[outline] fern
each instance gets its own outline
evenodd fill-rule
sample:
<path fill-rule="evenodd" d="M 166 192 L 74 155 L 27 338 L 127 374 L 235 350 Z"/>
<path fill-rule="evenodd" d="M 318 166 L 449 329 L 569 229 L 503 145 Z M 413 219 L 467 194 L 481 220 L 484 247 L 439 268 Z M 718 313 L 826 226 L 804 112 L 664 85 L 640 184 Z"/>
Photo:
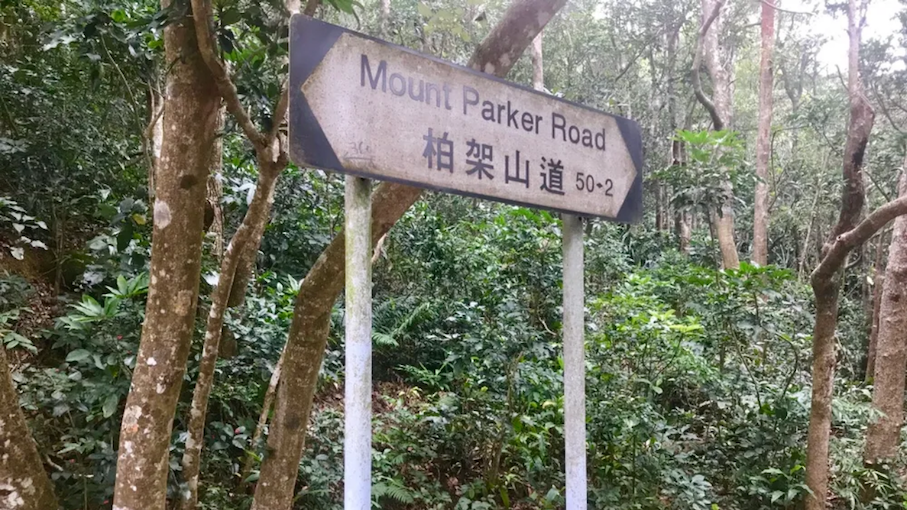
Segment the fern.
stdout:
<path fill-rule="evenodd" d="M 411 504 L 415 502 L 413 494 L 409 489 L 403 486 L 401 482 L 395 479 L 391 479 L 386 482 L 382 482 L 376 483 L 372 488 L 372 492 L 375 498 L 380 500 L 384 496 L 403 504 Z"/>

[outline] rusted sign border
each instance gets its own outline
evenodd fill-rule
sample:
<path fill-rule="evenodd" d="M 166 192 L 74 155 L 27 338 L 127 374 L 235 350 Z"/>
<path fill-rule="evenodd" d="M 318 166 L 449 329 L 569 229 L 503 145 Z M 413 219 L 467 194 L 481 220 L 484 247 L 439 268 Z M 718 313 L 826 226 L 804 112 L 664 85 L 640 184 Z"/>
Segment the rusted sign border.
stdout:
<path fill-rule="evenodd" d="M 294 14 L 291 20 L 290 40 L 289 131 L 291 160 L 298 165 L 315 167 L 357 176 L 401 183 L 427 189 L 521 206 L 589 217 L 589 214 L 473 193 L 367 172 L 345 168 L 339 160 L 302 92 L 302 86 L 317 69 L 327 54 L 342 34 L 347 33 L 404 52 L 409 53 L 464 72 L 552 100 L 614 118 L 636 169 L 636 175 L 616 217 L 595 216 L 611 221 L 622 223 L 638 223 L 642 215 L 642 184 L 643 162 L 641 130 L 635 121 L 554 96 L 487 74 L 357 32 L 300 14 Z"/>

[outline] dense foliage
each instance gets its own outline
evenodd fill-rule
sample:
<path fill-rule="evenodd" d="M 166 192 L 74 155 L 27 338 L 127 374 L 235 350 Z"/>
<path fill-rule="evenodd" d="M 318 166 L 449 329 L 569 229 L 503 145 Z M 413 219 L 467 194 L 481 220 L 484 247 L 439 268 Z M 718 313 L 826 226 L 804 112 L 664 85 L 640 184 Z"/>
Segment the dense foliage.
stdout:
<path fill-rule="evenodd" d="M 808 494 L 804 478 L 813 300 L 806 280 L 836 214 L 846 103 L 837 75 L 816 71 L 817 37 L 797 30 L 809 20 L 782 15 L 777 59 L 784 80 L 777 95 L 769 266 L 722 270 L 707 211 L 723 200 L 722 177 L 733 181 L 741 254 L 749 252 L 754 174 L 751 161 L 755 121 L 756 32 L 746 29 L 758 3 L 734 4 L 725 40 L 737 51 L 734 130 L 712 133 L 685 80 L 697 27 L 698 6 L 690 2 L 576 0 L 545 31 L 546 88 L 563 97 L 637 118 L 647 135 L 647 215 L 641 225 L 623 226 L 592 220 L 586 224 L 586 368 L 590 508 L 691 510 L 797 508 Z M 111 508 L 119 429 L 144 315 L 151 241 L 147 164 L 154 151 L 147 137 L 166 72 L 160 33 L 168 13 L 150 2 L 25 2 L 0 2 L 0 337 L 9 354 L 21 402 L 63 508 Z M 418 509 L 562 508 L 564 504 L 560 219 L 552 213 L 430 193 L 411 209 L 383 243 L 374 270 L 374 508 Z M 200 506 L 212 509 L 247 509 L 266 447 L 252 439 L 269 380 L 283 348 L 300 280 L 342 225 L 342 178 L 321 171 L 292 167 L 282 176 L 247 298 L 241 307 L 230 309 L 205 431 Z M 879 470 L 864 467 L 860 451 L 872 413 L 865 371 L 875 254 L 884 234 L 852 258 L 844 277 L 838 339 L 839 382 L 834 400 L 831 475 L 834 508 L 906 508 L 905 459 Z M 462 63 L 506 6 L 498 0 L 461 2 L 393 0 L 389 18 L 381 20 L 379 6 L 335 1 L 321 11 L 323 17 Z M 295 509 L 342 508 L 343 301 L 337 303 L 298 483 Z M 227 2 L 217 5 L 218 38 L 235 70 L 242 98 L 259 118 L 276 93 L 286 33 L 272 2 Z M 222 197 L 227 240 L 242 219 L 257 179 L 252 152 L 229 119 L 223 134 Z M 214 234 L 207 237 L 198 328 L 174 426 L 168 492 L 180 494 L 180 464 L 210 289 L 218 277 Z M 869 202 L 877 204 L 893 197 L 905 139 L 890 115 L 871 145 Z M 895 39 L 866 49 L 866 77 L 877 100 L 896 104 L 903 89 L 903 41 Z M 680 253 L 674 233 L 654 227 L 655 184 L 668 187 L 670 207 L 696 216 L 690 253 Z M 690 159 L 680 169 L 667 157 L 673 140 L 684 143 Z M 666 121 L 664 92 L 670 81 L 681 118 Z M 510 77 L 528 83 L 532 67 L 524 58 Z M 665 40 L 675 25 L 682 44 L 669 56 Z M 251 471 L 244 479 L 246 457 L 254 459 Z"/>

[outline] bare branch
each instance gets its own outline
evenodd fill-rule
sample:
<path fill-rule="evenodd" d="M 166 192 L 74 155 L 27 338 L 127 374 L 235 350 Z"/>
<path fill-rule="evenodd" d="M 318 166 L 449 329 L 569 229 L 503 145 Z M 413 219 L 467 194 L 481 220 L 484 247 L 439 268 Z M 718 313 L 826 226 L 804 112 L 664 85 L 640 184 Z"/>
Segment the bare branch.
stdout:
<path fill-rule="evenodd" d="M 719 115 L 715 106 L 711 99 L 706 96 L 702 89 L 700 68 L 702 64 L 703 41 L 710 27 L 718 16 L 721 8 L 723 7 L 725 0 L 719 0 L 715 5 L 712 11 L 702 25 L 697 39 L 692 68 L 692 80 L 695 96 L 708 112 L 712 121 L 716 131 L 720 131 L 724 129 L 724 122 Z"/>
<path fill-rule="evenodd" d="M 213 76 L 218 89 L 225 102 L 227 108 L 257 151 L 268 146 L 268 138 L 256 128 L 251 118 L 240 101 L 237 90 L 215 50 L 216 44 L 210 29 L 213 18 L 210 0 L 191 0 L 195 28 L 199 50 L 202 57 Z"/>
<path fill-rule="evenodd" d="M 277 136 L 281 127 L 287 116 L 288 108 L 288 80 L 285 79 L 281 85 L 278 101 L 274 111 L 273 122 L 271 129 L 267 136 L 267 140 L 270 145 Z"/>
<path fill-rule="evenodd" d="M 877 209 L 851 230 L 838 236 L 828 249 L 826 255 L 811 275 L 811 281 L 821 283 L 831 278 L 845 260 L 850 251 L 854 248 L 861 245 L 892 220 L 898 216 L 907 214 L 907 197 L 903 197 L 885 204 Z"/>
<path fill-rule="evenodd" d="M 876 101 L 880 106 L 884 116 L 888 121 L 891 126 L 895 131 L 901 135 L 906 135 L 905 131 L 901 129 L 898 125 L 893 119 L 888 108 L 887 107 L 883 98 L 875 84 L 872 84 L 870 87 L 875 97 Z"/>
<path fill-rule="evenodd" d="M 762 3 L 778 11 L 796 15 L 806 15 L 810 16 L 816 14 L 812 12 L 801 11 L 797 11 L 786 9 L 781 8 L 776 5 L 776 2 L 770 2 L 766 0 L 758 0 Z"/>

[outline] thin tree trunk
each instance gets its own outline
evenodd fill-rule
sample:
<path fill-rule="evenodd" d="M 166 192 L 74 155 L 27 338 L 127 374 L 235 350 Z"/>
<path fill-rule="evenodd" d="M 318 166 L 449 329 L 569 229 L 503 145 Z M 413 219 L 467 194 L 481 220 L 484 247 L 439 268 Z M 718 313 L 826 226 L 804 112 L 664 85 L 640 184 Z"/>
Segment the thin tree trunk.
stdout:
<path fill-rule="evenodd" d="M 254 249 L 243 250 L 239 255 L 239 260 L 226 306 L 230 308 L 241 306 L 244 301 L 248 284 L 253 275 L 258 254 L 258 246 Z M 261 133 L 253 133 L 251 127 L 244 128 L 246 134 L 256 147 L 258 152 L 271 145 L 269 140 L 255 142 L 257 137 L 274 139 L 282 121 L 275 125 L 271 133 L 267 134 Z M 230 88 L 230 95 L 235 96 L 237 104 L 233 109 L 234 116 L 240 118 L 247 115 L 238 104 L 238 98 L 235 87 L 224 72 L 221 88 Z M 320 0 L 307 0 L 303 12 L 307 16 L 313 16 L 320 4 Z M 300 0 L 287 0 L 285 4 L 289 13 L 298 13 L 301 4 Z M 260 230 L 253 231 L 252 238 L 260 240 L 263 235 L 266 223 L 254 225 Z M 286 103 L 284 97 L 280 97 L 285 109 Z M 285 84 L 282 96 L 286 94 Z M 281 114 L 281 120 L 286 114 L 285 112 Z"/>
<path fill-rule="evenodd" d="M 683 209 L 675 212 L 675 228 L 679 243 L 678 247 L 680 252 L 684 254 L 689 254 L 690 245 L 692 236 L 691 219 L 690 211 Z"/>
<path fill-rule="evenodd" d="M 867 464 L 876 464 L 894 459 L 897 453 L 904 416 L 903 406 L 907 365 L 907 343 L 904 336 L 907 329 L 907 217 L 902 216 L 895 219 L 888 255 L 886 273 L 879 311 L 878 330 L 874 368 L 872 406 L 880 414 L 879 418 L 871 422 L 867 430 L 864 459 Z M 907 157 L 905 157 L 904 169 L 899 182 L 899 197 L 907 197 Z"/>
<path fill-rule="evenodd" d="M 217 130 L 218 134 L 216 138 L 212 160 L 212 166 L 206 184 L 206 207 L 205 218 L 206 230 L 212 239 L 212 254 L 218 262 L 222 261 L 224 254 L 224 217 L 221 202 L 223 194 L 223 186 L 219 176 L 223 166 L 223 137 L 221 133 L 224 128 L 225 110 L 222 106 L 218 111 L 218 125 Z"/>
<path fill-rule="evenodd" d="M 153 206 L 155 194 L 154 188 L 155 184 L 155 173 L 160 164 L 161 148 L 163 137 L 163 129 L 164 99 L 157 86 L 157 79 L 153 78 L 155 84 L 149 85 L 148 100 L 149 123 L 146 128 L 142 136 L 144 148 L 148 162 L 148 193 L 149 203 Z"/>
<path fill-rule="evenodd" d="M 870 321 L 869 339 L 867 349 L 867 362 L 864 377 L 865 382 L 871 384 L 874 375 L 876 355 L 876 350 L 879 328 L 879 317 L 885 277 L 885 269 L 883 255 L 886 252 L 882 249 L 885 245 L 883 241 L 885 236 L 883 231 L 879 236 L 879 242 L 876 256 L 872 307 Z"/>
<path fill-rule="evenodd" d="M 2 445 L 0 459 L 0 507 L 18 510 L 52 510 L 58 508 L 52 485 L 43 465 L 36 445 L 20 407 L 19 400 L 11 375 L 4 346 L 0 342 L 0 445 Z"/>
<path fill-rule="evenodd" d="M 344 236 L 340 233 L 328 246 L 304 279 L 298 295 L 285 350 L 285 357 L 268 442 L 268 453 L 263 462 L 252 506 L 252 510 L 287 510 L 291 505 L 298 468 L 302 454 L 314 393 L 328 335 L 331 310 L 342 289 L 344 278 Z M 503 77 L 546 24 L 564 6 L 565 0 L 523 0 L 512 3 L 501 21 L 477 48 L 469 64 L 472 68 Z M 377 187 L 372 197 L 372 227 L 373 243 L 382 237 L 422 194 L 420 189 L 392 183 L 383 183 Z"/>
<path fill-rule="evenodd" d="M 756 150 L 756 173 L 758 178 L 755 191 L 753 245 L 753 262 L 763 266 L 768 263 L 768 192 L 769 168 L 771 152 L 771 130 L 773 107 L 773 89 L 774 79 L 773 56 L 775 32 L 775 7 L 768 1 L 764 1 L 761 8 L 761 32 L 762 42 L 760 66 L 759 108 L 758 121 L 758 132 Z"/>
<path fill-rule="evenodd" d="M 543 32 L 540 32 L 533 40 L 530 48 L 531 52 L 530 54 L 533 68 L 532 81 L 532 87 L 538 91 L 545 91 L 544 80 L 543 58 L 542 47 Z"/>
<path fill-rule="evenodd" d="M 852 246 L 842 254 L 836 253 L 835 248 L 842 244 L 842 239 L 851 234 L 862 212 L 865 196 L 862 178 L 863 159 L 874 119 L 874 113 L 864 94 L 859 72 L 861 33 L 865 4 L 859 0 L 849 0 L 848 16 L 849 48 L 849 75 L 848 90 L 850 106 L 850 118 L 845 145 L 843 164 L 844 185 L 839 218 L 828 239 L 821 262 L 812 275 L 811 279 L 816 301 L 816 322 L 814 327 L 813 344 L 812 395 L 808 436 L 806 471 L 806 482 L 813 495 L 806 499 L 806 510 L 825 510 L 828 485 L 828 457 L 835 360 L 835 346 L 834 337 L 837 319 L 839 282 L 837 274 Z"/>
<path fill-rule="evenodd" d="M 243 221 L 231 240 L 221 264 L 219 276 L 211 297 L 211 306 L 207 321 L 198 377 L 193 396 L 184 454 L 182 458 L 183 473 L 182 477 L 186 485 L 181 506 L 183 510 L 192 510 L 197 507 L 200 455 L 204 440 L 204 430 L 208 402 L 214 379 L 214 371 L 224 324 L 225 312 L 235 273 L 244 253 L 258 250 L 264 228 L 269 220 L 277 178 L 285 166 L 287 161 L 270 161 L 265 158 L 259 158 L 260 169 L 258 183 L 251 202 Z"/>
<path fill-rule="evenodd" d="M 251 440 L 250 447 L 253 450 L 258 447 L 262 435 L 276 394 L 276 390 L 279 382 L 284 358 L 284 350 L 282 350 L 281 355 L 272 373 L 263 401 L 262 409 Z M 243 487 L 252 470 L 253 464 L 255 457 L 251 451 L 246 454 L 241 473 L 239 483 L 239 487 Z"/>
<path fill-rule="evenodd" d="M 380 31 L 382 38 L 387 39 L 388 35 L 388 26 L 390 15 L 390 0 L 381 0 L 380 23 Z"/>
<path fill-rule="evenodd" d="M 798 269 L 798 277 L 802 282 L 802 277 L 805 270 L 813 229 L 816 220 L 819 197 L 822 191 L 820 184 L 820 179 L 817 175 L 816 184 L 816 190 L 811 208 L 810 219 L 799 260 Z M 822 168 L 824 168 L 827 158 L 824 158 Z"/>
<path fill-rule="evenodd" d="M 720 131 L 730 127 L 732 119 L 732 102 L 730 76 L 728 70 L 721 64 L 721 47 L 719 43 L 719 35 L 723 20 L 719 13 L 725 0 L 702 0 L 702 22 L 694 56 L 692 73 L 694 89 L 697 98 L 709 113 L 716 131 Z M 734 227 L 733 189 L 729 179 L 721 183 L 725 199 L 714 216 L 715 232 L 721 254 L 721 267 L 732 269 L 739 267 L 739 258 L 736 247 Z M 710 99 L 705 96 L 700 81 L 700 64 L 704 62 L 712 83 L 713 97 Z"/>
<path fill-rule="evenodd" d="M 192 19 L 186 16 L 167 24 L 164 33 L 166 61 L 172 63 L 168 77 L 160 166 L 157 170 L 149 290 L 139 351 L 121 426 L 114 499 L 114 506 L 119 510 L 164 510 L 172 423 L 186 366 L 194 323 L 198 292 L 207 176 L 211 166 L 220 100 L 214 81 L 198 50 Z M 171 8 L 170 1 L 164 0 L 161 8 Z M 186 12 L 176 6 L 171 12 Z"/>

